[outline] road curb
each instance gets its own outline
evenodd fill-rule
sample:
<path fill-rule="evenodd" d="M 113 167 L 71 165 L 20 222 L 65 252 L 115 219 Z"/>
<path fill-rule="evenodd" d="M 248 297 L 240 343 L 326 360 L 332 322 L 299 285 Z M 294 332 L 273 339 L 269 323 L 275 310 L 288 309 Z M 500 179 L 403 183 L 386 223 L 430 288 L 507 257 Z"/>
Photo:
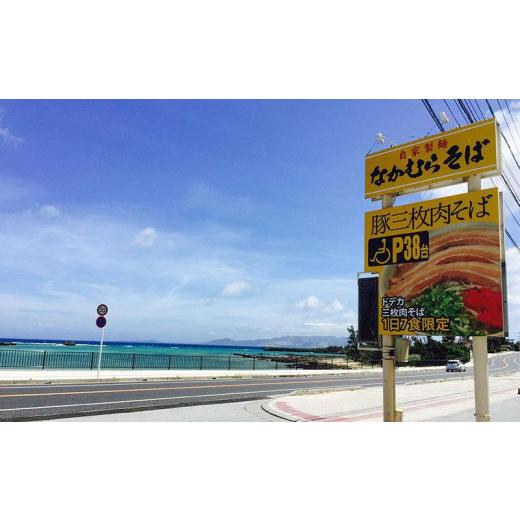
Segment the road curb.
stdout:
<path fill-rule="evenodd" d="M 364 388 L 364 386 L 360 385 L 359 386 L 345 387 L 335 387 L 323 389 L 296 390 L 287 395 L 294 396 L 317 395 L 322 394 L 338 392 L 347 391 L 354 391 L 359 390 Z"/>
<path fill-rule="evenodd" d="M 261 404 L 261 408 L 262 410 L 270 415 L 289 422 L 300 422 L 295 418 L 291 418 L 293 417 L 286 416 L 280 412 L 276 412 L 270 408 L 269 404 Z"/>
<path fill-rule="evenodd" d="M 307 390 L 300 390 L 292 392 L 287 396 L 295 396 L 316 395 L 323 394 L 346 391 L 356 391 L 362 389 L 366 387 L 360 386 L 344 388 L 346 387 L 336 387 L 329 389 Z M 266 403 L 261 404 L 260 407 L 262 410 L 270 415 L 289 422 L 301 422 L 301 420 L 285 414 L 277 410 L 273 410 L 270 405 L 272 401 L 273 402 L 281 398 L 279 397 Z"/>

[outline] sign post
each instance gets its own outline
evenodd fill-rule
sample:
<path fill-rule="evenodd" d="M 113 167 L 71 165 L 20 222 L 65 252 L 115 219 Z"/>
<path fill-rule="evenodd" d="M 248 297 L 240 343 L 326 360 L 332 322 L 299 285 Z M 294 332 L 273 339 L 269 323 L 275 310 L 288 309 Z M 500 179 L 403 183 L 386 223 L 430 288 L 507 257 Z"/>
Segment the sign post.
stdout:
<path fill-rule="evenodd" d="M 97 307 L 98 318 L 96 320 L 96 326 L 101 329 L 101 333 L 99 353 L 98 358 L 97 377 L 98 381 L 100 378 L 100 374 L 102 355 L 103 350 L 104 334 L 104 328 L 108 322 L 104 316 L 108 313 L 108 307 L 104 304 L 102 304 Z"/>
<path fill-rule="evenodd" d="M 395 361 L 394 338 L 390 335 L 382 335 L 382 352 L 383 374 L 383 409 L 385 422 L 395 422 L 396 415 L 395 411 L 396 407 L 395 382 Z M 389 208 L 393 206 L 393 195 L 383 195 L 382 204 L 383 209 Z"/>
<path fill-rule="evenodd" d="M 488 353 L 487 336 L 472 336 L 472 342 L 473 352 L 474 374 L 475 413 L 475 420 L 478 422 L 490 422 L 489 401 L 488 361 Z M 468 192 L 480 191 L 481 187 L 481 175 L 475 175 L 468 178 Z"/>

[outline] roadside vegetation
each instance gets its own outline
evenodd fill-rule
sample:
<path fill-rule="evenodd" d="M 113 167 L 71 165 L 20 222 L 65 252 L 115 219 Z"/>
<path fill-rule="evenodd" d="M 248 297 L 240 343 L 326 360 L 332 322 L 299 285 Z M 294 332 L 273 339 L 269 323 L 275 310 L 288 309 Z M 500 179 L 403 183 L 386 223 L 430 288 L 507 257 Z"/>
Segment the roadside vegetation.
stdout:
<path fill-rule="evenodd" d="M 408 365 L 420 365 L 424 366 L 433 365 L 452 359 L 458 359 L 466 363 L 471 359 L 471 342 L 469 338 L 452 336 L 433 337 L 429 336 L 409 336 L 411 343 L 410 347 Z M 365 364 L 379 362 L 381 358 L 380 352 L 361 351 L 357 349 L 358 341 L 357 330 L 351 325 L 347 330 L 346 344 L 343 350 L 349 359 Z M 520 350 L 520 343 L 508 338 L 488 337 L 488 352 L 493 353 L 504 351 Z"/>

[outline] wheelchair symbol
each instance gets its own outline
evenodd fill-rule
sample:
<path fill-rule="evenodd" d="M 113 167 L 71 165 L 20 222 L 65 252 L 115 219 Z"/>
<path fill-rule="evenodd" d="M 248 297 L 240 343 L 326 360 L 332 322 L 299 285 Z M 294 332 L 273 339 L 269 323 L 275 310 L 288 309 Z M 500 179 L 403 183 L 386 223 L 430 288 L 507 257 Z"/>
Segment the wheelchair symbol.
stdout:
<path fill-rule="evenodd" d="M 381 238 L 381 245 L 376 251 L 370 261 L 371 264 L 376 264 L 383 265 L 389 262 L 391 257 L 391 253 L 390 249 L 386 247 L 386 238 Z"/>

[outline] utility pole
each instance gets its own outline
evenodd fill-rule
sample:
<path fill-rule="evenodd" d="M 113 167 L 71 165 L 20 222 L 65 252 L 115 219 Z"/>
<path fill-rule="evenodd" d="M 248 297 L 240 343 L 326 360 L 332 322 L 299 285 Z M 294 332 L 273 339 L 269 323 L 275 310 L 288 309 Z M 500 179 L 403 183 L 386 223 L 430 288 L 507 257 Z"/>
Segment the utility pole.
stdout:
<path fill-rule="evenodd" d="M 477 422 L 490 422 L 489 403 L 488 359 L 487 336 L 472 336 L 474 374 L 475 413 L 474 415 Z M 468 176 L 468 192 L 481 191 L 481 175 Z"/>

